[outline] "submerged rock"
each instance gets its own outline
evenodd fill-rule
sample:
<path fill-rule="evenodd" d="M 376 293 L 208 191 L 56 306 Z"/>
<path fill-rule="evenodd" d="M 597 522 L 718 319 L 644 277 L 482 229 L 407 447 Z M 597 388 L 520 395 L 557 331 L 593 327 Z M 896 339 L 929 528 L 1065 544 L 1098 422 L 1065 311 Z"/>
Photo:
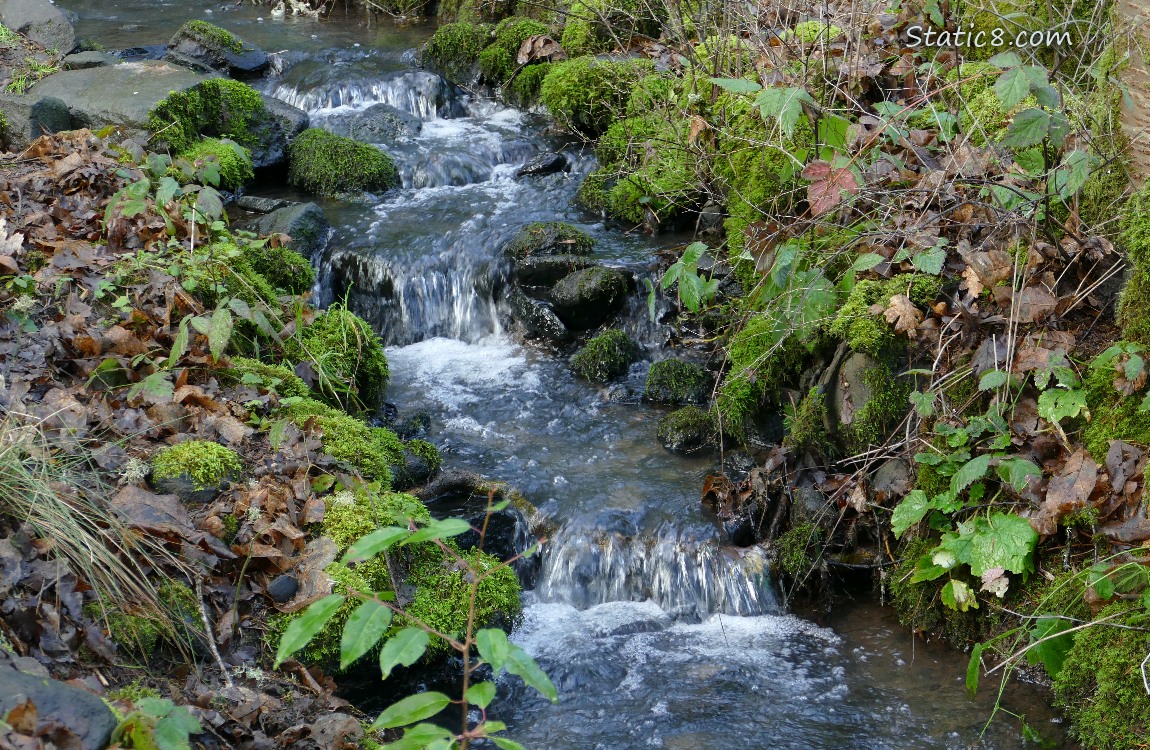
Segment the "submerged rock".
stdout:
<path fill-rule="evenodd" d="M 62 66 L 64 70 L 80 70 L 111 65 L 119 64 L 120 60 L 113 56 L 107 53 L 98 51 L 86 51 L 68 55 L 62 60 Z"/>
<path fill-rule="evenodd" d="M 622 309 L 628 290 L 628 281 L 625 275 L 619 271 L 604 267 L 593 267 L 574 272 L 559 281 L 551 291 L 549 297 L 559 318 L 572 330 L 584 330 L 596 327 L 608 320 Z"/>
<path fill-rule="evenodd" d="M 277 232 L 291 236 L 290 248 L 307 258 L 322 250 L 331 227 L 323 211 L 317 204 L 309 202 L 291 205 L 273 210 L 262 217 L 256 223 L 256 231 L 263 237 Z"/>
<path fill-rule="evenodd" d="M 52 679 L 26 674 L 6 665 L 0 665 L 0 717 L 7 716 L 11 710 L 29 701 L 34 706 L 37 728 L 52 732 L 53 737 L 62 736 L 70 740 L 70 744 L 60 745 L 81 750 L 101 750 L 108 745 L 113 731 L 118 724 L 116 717 L 100 698 L 83 690 Z"/>
<path fill-rule="evenodd" d="M 555 152 L 551 152 L 536 156 L 521 167 L 515 173 L 516 177 L 535 176 L 540 176 L 569 170 L 569 162 L 563 154 Z"/>
<path fill-rule="evenodd" d="M 192 20 L 184 24 L 170 40 L 166 57 L 169 61 L 196 69 L 202 66 L 207 69 L 222 72 L 237 78 L 258 76 L 268 68 L 269 62 L 267 54 L 262 50 L 249 44 L 226 30 L 202 20 Z"/>
<path fill-rule="evenodd" d="M 668 359 L 652 363 L 647 377 L 643 395 L 644 400 L 654 403 L 673 405 L 698 404 L 707 402 L 712 388 L 712 378 L 702 365 L 675 359 Z"/>
<path fill-rule="evenodd" d="M 48 49 L 53 50 L 66 55 L 75 48 L 77 41 L 74 29 L 62 10 L 47 0 L 0 0 L 0 23 Z"/>
<path fill-rule="evenodd" d="M 562 222 L 533 222 L 523 227 L 504 248 L 504 254 L 516 261 L 533 256 L 564 255 L 590 255 L 594 242 L 589 235 L 570 224 Z"/>
<path fill-rule="evenodd" d="M 319 122 L 318 126 L 331 133 L 369 143 L 390 144 L 402 138 L 409 138 L 418 135 L 422 128 L 422 121 L 416 116 L 384 103 L 378 103 L 362 111 L 332 115 Z"/>

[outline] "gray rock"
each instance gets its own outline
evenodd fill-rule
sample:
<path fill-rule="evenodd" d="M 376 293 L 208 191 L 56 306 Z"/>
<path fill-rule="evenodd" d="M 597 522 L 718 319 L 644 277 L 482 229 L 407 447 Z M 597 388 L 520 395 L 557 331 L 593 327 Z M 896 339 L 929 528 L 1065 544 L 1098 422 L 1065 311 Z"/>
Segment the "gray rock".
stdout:
<path fill-rule="evenodd" d="M 709 413 L 695 406 L 687 406 L 668 414 L 659 420 L 657 427 L 657 437 L 664 448 L 676 453 L 692 453 L 712 444 L 717 436 L 715 422 Z"/>
<path fill-rule="evenodd" d="M 518 289 L 514 287 L 509 296 L 509 300 L 512 316 L 528 334 L 539 337 L 555 343 L 565 343 L 570 341 L 573 336 L 551 307 L 545 303 L 531 298 Z"/>
<path fill-rule="evenodd" d="M 211 502 L 223 491 L 231 485 L 232 477 L 225 477 L 216 484 L 208 486 L 200 486 L 189 476 L 184 473 L 179 476 L 160 479 L 152 478 L 152 483 L 157 492 L 163 494 L 174 494 L 183 502 L 189 504 L 201 504 Z"/>
<path fill-rule="evenodd" d="M 188 62 L 230 75 L 236 78 L 249 78 L 257 76 L 267 70 L 269 63 L 268 55 L 262 50 L 233 36 L 241 49 L 236 49 L 228 45 L 226 40 L 200 31 L 196 24 L 186 23 L 176 33 L 169 42 L 167 58 L 178 64 Z"/>
<path fill-rule="evenodd" d="M 533 222 L 522 227 L 516 235 L 508 242 L 503 251 L 506 256 L 514 260 L 519 260 L 532 256 L 557 255 L 590 255 L 593 250 L 594 241 L 589 235 L 570 224 L 559 222 Z"/>
<path fill-rule="evenodd" d="M 60 132 L 73 129 L 72 115 L 66 103 L 60 99 L 52 96 L 0 94 L 0 111 L 7 123 L 7 127 L 0 135 L 0 140 L 8 149 L 22 149 L 43 134 Z"/>
<path fill-rule="evenodd" d="M 279 126 L 285 138 L 289 141 L 302 132 L 310 126 L 310 119 L 307 112 L 269 95 L 261 94 L 266 109 Z"/>
<path fill-rule="evenodd" d="M 296 578 L 287 574 L 276 577 L 266 586 L 266 592 L 271 599 L 278 603 L 285 603 L 291 600 L 296 594 L 299 588 L 298 582 Z"/>
<path fill-rule="evenodd" d="M 614 269 L 598 266 L 577 271 L 561 279 L 550 292 L 549 297 L 559 318 L 572 330 L 585 330 L 596 327 L 613 317 L 623 307 L 628 289 L 628 281 L 624 274 Z"/>
<path fill-rule="evenodd" d="M 322 249 L 325 243 L 331 227 L 322 209 L 313 202 L 296 204 L 274 210 L 259 219 L 256 223 L 256 231 L 263 236 L 275 233 L 282 233 L 292 237 L 289 247 L 305 257 L 309 258 Z"/>
<path fill-rule="evenodd" d="M 236 204 L 239 208 L 257 213 L 267 214 L 279 209 L 294 205 L 294 202 L 284 199 L 269 198 L 265 197 L 245 195 L 236 200 Z"/>
<path fill-rule="evenodd" d="M 324 119 L 318 126 L 335 134 L 369 143 L 389 144 L 401 139 L 415 136 L 421 131 L 422 121 L 413 115 L 386 104 L 374 104 L 363 111 L 333 115 Z"/>
<path fill-rule="evenodd" d="M 832 425 L 852 424 L 855 414 L 863 410 L 873 395 L 872 388 L 865 383 L 864 375 L 878 364 L 873 358 L 864 353 L 856 352 L 845 358 L 840 365 L 831 382 L 828 404 L 828 416 Z"/>
<path fill-rule="evenodd" d="M 565 254 L 560 255 L 529 256 L 518 263 L 515 269 L 515 278 L 518 283 L 527 286 L 550 287 L 573 272 L 594 266 L 594 261 L 583 256 Z"/>
<path fill-rule="evenodd" d="M 909 493 L 913 484 L 913 474 L 911 465 L 907 460 L 900 458 L 892 458 L 881 465 L 875 473 L 872 479 L 872 488 L 877 502 L 881 503 L 904 496 Z"/>
<path fill-rule="evenodd" d="M 95 695 L 55 680 L 26 674 L 8 666 L 0 666 L 0 716 L 5 716 L 15 707 L 29 701 L 35 705 L 39 727 L 54 724 L 62 726 L 76 737 L 76 743 L 67 745 L 82 750 L 100 750 L 107 746 L 118 722 L 112 711 Z"/>
<path fill-rule="evenodd" d="M 166 45 L 158 44 L 160 45 L 147 45 L 116 50 L 113 50 L 109 53 L 125 62 L 136 62 L 146 60 L 162 60 L 167 51 Z"/>
<path fill-rule="evenodd" d="M 118 64 L 120 60 L 113 56 L 105 52 L 95 51 L 86 51 L 68 55 L 62 60 L 62 66 L 64 70 L 81 70 Z"/>
<path fill-rule="evenodd" d="M 821 527 L 826 527 L 838 517 L 838 510 L 828 504 L 828 498 L 823 493 L 808 485 L 801 485 L 792 488 L 791 493 L 792 502 L 789 511 L 789 526 L 793 528 L 808 523 Z"/>
<path fill-rule="evenodd" d="M 539 155 L 530 160 L 516 171 L 516 177 L 535 176 L 540 176 L 568 170 L 569 166 L 568 160 L 562 153 L 550 152 Z"/>
<path fill-rule="evenodd" d="M 62 10 L 47 0 L 0 0 L 0 21 L 7 27 L 25 36 L 49 50 L 54 50 L 63 54 L 71 52 L 76 46 L 77 41 L 74 29 Z"/>

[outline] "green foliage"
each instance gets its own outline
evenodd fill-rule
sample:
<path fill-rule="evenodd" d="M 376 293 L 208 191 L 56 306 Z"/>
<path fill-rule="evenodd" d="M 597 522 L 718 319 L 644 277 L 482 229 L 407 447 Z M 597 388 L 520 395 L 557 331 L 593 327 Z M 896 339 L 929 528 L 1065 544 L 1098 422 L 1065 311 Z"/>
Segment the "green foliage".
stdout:
<path fill-rule="evenodd" d="M 820 554 L 822 547 L 823 531 L 812 523 L 803 523 L 792 528 L 780 535 L 774 542 L 779 567 L 793 579 L 800 579 L 806 576 L 814 564 L 814 557 Z"/>
<path fill-rule="evenodd" d="M 244 46 L 242 40 L 227 30 L 202 20 L 195 19 L 187 22 L 181 27 L 180 32 L 185 32 L 202 40 L 209 41 L 221 47 L 237 53 L 243 52 Z"/>
<path fill-rule="evenodd" d="M 502 83 L 511 74 L 515 67 L 515 60 L 512 54 L 500 47 L 493 45 L 483 50 L 479 55 L 478 62 L 479 70 L 485 81 L 496 85 Z"/>
<path fill-rule="evenodd" d="M 284 365 L 263 363 L 258 360 L 243 357 L 231 357 L 230 367 L 220 371 L 221 379 L 239 384 L 257 386 L 274 392 L 281 398 L 307 398 L 311 396 L 311 391 L 303 380 L 296 375 L 290 368 Z"/>
<path fill-rule="evenodd" d="M 619 329 L 610 329 L 593 337 L 574 356 L 571 361 L 572 370 L 581 377 L 592 382 L 604 383 L 625 374 L 630 366 L 639 355 L 639 346 L 626 333 Z"/>
<path fill-rule="evenodd" d="M 262 277 L 273 287 L 278 290 L 283 290 L 294 295 L 304 294 L 310 291 L 315 281 L 315 273 L 310 262 L 299 253 L 284 245 L 274 246 L 266 242 L 246 242 L 241 247 L 243 259 L 254 273 Z"/>
<path fill-rule="evenodd" d="M 1142 361 L 1143 347 L 1138 344 L 1119 342 L 1107 350 L 1092 362 L 1084 382 L 1085 398 L 1091 418 L 1082 435 L 1084 445 L 1098 463 L 1104 462 L 1112 439 L 1142 446 L 1150 445 L 1150 414 L 1146 409 L 1147 404 L 1143 392 L 1145 387 L 1135 388 L 1144 365 Z M 1126 372 L 1127 363 L 1132 368 Z"/>
<path fill-rule="evenodd" d="M 667 290 L 673 285 L 677 286 L 678 299 L 683 306 L 692 313 L 696 313 L 713 299 L 717 291 L 719 283 L 717 279 L 704 280 L 698 273 L 698 262 L 707 250 L 707 246 L 700 242 L 694 242 L 687 246 L 679 260 L 672 264 L 664 274 L 660 283 L 662 289 Z"/>
<path fill-rule="evenodd" d="M 941 292 L 942 283 L 938 277 L 925 274 L 911 274 L 897 276 L 887 281 L 867 280 L 858 281 L 851 290 L 845 302 L 839 309 L 830 325 L 829 332 L 849 344 L 854 351 L 865 353 L 877 358 L 886 357 L 903 344 L 903 340 L 882 316 L 870 311 L 872 306 L 881 305 L 884 309 L 889 305 L 891 297 L 897 294 L 905 294 L 917 305 L 925 307 L 933 303 Z"/>
<path fill-rule="evenodd" d="M 793 38 L 804 44 L 812 44 L 819 41 L 834 41 L 843 35 L 843 31 L 840 27 L 817 20 L 811 20 L 798 23 L 783 36 L 783 40 Z"/>
<path fill-rule="evenodd" d="M 223 78 L 210 78 L 193 88 L 180 92 L 174 92 L 157 104 L 149 115 L 148 128 L 154 138 L 165 143 L 172 152 L 182 153 L 188 151 L 204 136 L 229 138 L 244 147 L 253 150 L 258 148 L 265 128 L 275 127 L 259 93 L 245 83 Z"/>
<path fill-rule="evenodd" d="M 853 415 L 853 421 L 848 425 L 842 425 L 840 435 L 848 452 L 857 453 L 882 442 L 908 411 L 908 398 L 913 389 L 910 379 L 900 376 L 887 364 L 881 363 L 863 373 L 862 381 L 871 391 L 871 398 Z"/>
<path fill-rule="evenodd" d="M 481 53 L 491 41 L 491 30 L 488 26 L 464 22 L 444 24 L 439 27 L 423 49 L 422 59 L 425 64 L 443 73 L 447 79 L 459 84 L 469 83 L 472 72 L 479 60 Z"/>
<path fill-rule="evenodd" d="M 130 605 L 122 608 L 113 606 L 112 602 L 101 596 L 98 601 L 86 606 L 85 613 L 97 620 L 103 619 L 110 637 L 135 658 L 145 662 L 151 659 L 160 643 L 182 637 L 186 632 L 185 623 L 200 623 L 199 612 L 195 594 L 189 586 L 177 580 L 167 580 L 157 588 L 157 599 L 160 609 L 156 611 L 147 611 Z"/>
<path fill-rule="evenodd" d="M 112 701 L 123 701 L 134 704 L 142 699 L 149 698 L 160 698 L 161 695 L 159 691 L 143 683 L 141 679 L 138 678 L 130 683 L 121 687 L 108 692 L 108 699 Z"/>
<path fill-rule="evenodd" d="M 199 721 L 185 706 L 177 706 L 169 700 L 158 698 L 143 698 L 135 704 L 134 710 L 121 721 L 112 734 L 112 743 L 119 747 L 129 747 L 138 750 L 191 750 L 190 737 L 203 731 Z"/>
<path fill-rule="evenodd" d="M 152 460 L 153 478 L 157 480 L 164 479 L 185 477 L 192 481 L 196 490 L 218 486 L 223 480 L 237 478 L 244 471 L 239 456 L 233 450 L 212 441 L 198 440 L 189 440 L 161 450 Z"/>
<path fill-rule="evenodd" d="M 583 56 L 553 64 L 543 82 L 540 98 L 555 119 L 572 130 L 589 138 L 604 132 L 623 111 L 634 85 L 653 70 L 653 64 L 648 60 L 631 59 L 613 60 Z"/>
<path fill-rule="evenodd" d="M 250 151 L 232 141 L 205 137 L 181 155 L 194 162 L 213 159 L 219 163 L 220 186 L 226 189 L 235 190 L 254 179 Z"/>
<path fill-rule="evenodd" d="M 626 48 L 635 33 L 658 35 L 658 24 L 649 16 L 650 12 L 639 0 L 574 0 L 567 15 L 560 43 L 566 53 L 572 58 L 609 51 L 618 44 Z"/>
<path fill-rule="evenodd" d="M 295 138 L 289 146 L 289 183 L 320 195 L 334 195 L 342 193 L 382 192 L 400 185 L 399 176 L 391 157 L 376 147 L 317 128 L 309 128 Z"/>
<path fill-rule="evenodd" d="M 514 16 L 500 21 L 496 26 L 493 33 L 494 39 L 494 45 L 507 51 L 514 59 L 523 43 L 532 36 L 549 34 L 549 27 L 545 24 L 533 19 Z"/>
<path fill-rule="evenodd" d="M 829 441 L 825 425 L 826 409 L 825 396 L 817 387 L 813 387 L 785 420 L 787 431 L 784 441 L 784 446 L 791 450 L 793 454 L 799 456 L 808 451 L 819 453 L 827 453 Z"/>
<path fill-rule="evenodd" d="M 324 451 L 334 458 L 352 464 L 365 478 L 374 479 L 385 487 L 391 486 L 395 468 L 403 466 L 403 443 L 394 433 L 387 429 L 370 427 L 364 422 L 318 401 L 305 399 L 287 406 L 284 414 L 301 426 L 310 421 L 323 433 L 322 440 Z"/>
<path fill-rule="evenodd" d="M 722 419 L 721 428 L 727 434 L 739 434 L 745 422 L 783 386 L 797 376 L 805 354 L 803 346 L 783 328 L 775 317 L 769 314 L 756 314 L 730 340 L 727 353 L 729 368 L 719 388 L 717 404 Z"/>
<path fill-rule="evenodd" d="M 643 396 L 644 400 L 654 403 L 673 405 L 700 404 L 705 403 L 709 398 L 712 386 L 712 380 L 705 368 L 698 364 L 677 359 L 667 359 L 654 362 L 649 369 L 645 384 Z"/>
<path fill-rule="evenodd" d="M 298 348 L 299 359 L 307 359 L 313 363 L 318 377 L 316 388 L 325 400 L 332 404 L 354 406 L 369 410 L 377 407 L 381 403 L 390 375 L 382 343 L 377 335 L 365 321 L 340 305 L 332 305 L 299 332 L 298 339 L 289 345 Z"/>

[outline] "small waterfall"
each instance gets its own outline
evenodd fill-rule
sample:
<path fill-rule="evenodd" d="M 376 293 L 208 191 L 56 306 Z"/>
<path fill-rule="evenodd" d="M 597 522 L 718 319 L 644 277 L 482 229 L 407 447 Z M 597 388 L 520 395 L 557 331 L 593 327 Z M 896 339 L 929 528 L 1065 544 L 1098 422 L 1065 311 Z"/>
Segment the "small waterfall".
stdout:
<path fill-rule="evenodd" d="M 547 551 L 537 592 L 542 600 L 568 603 L 581 609 L 609 602 L 651 600 L 664 610 L 681 618 L 701 620 L 715 613 L 748 616 L 780 612 L 772 586 L 764 553 L 759 548 L 739 549 L 719 547 L 713 540 L 693 538 L 690 534 L 669 527 L 652 534 L 626 535 L 615 531 L 575 529 L 569 524 L 558 531 Z"/>
<path fill-rule="evenodd" d="M 364 109 L 374 104 L 383 103 L 409 113 L 422 120 L 429 121 L 462 114 L 462 107 L 451 86 L 438 76 L 425 71 L 411 70 L 397 72 L 385 78 L 357 75 L 333 78 L 331 69 L 318 70 L 306 65 L 297 65 L 269 84 L 267 94 L 314 115 L 339 108 Z"/>

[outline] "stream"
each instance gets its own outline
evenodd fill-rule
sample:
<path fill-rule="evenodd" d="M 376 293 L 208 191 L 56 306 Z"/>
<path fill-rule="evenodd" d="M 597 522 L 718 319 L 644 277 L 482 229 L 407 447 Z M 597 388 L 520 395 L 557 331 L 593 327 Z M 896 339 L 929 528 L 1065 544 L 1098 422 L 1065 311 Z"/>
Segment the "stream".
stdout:
<path fill-rule="evenodd" d="M 843 602 L 829 621 L 818 624 L 786 610 L 759 549 L 720 548 L 715 527 L 699 503 L 699 487 L 717 459 L 678 457 L 662 449 L 654 434 L 661 409 L 637 403 L 649 361 L 637 364 L 622 382 L 603 389 L 574 378 L 563 357 L 523 345 L 508 332 L 498 251 L 525 222 L 567 220 L 595 236 L 598 259 L 650 275 L 652 251 L 674 243 L 677 238 L 629 236 L 572 205 L 581 177 L 595 166 L 591 152 L 545 134 L 546 119 L 461 93 L 416 66 L 414 50 L 429 37 L 433 26 L 398 27 L 352 15 L 329 19 L 271 19 L 268 6 L 126 0 L 60 0 L 80 17 L 76 32 L 113 48 L 164 43 L 193 12 L 276 54 L 275 71 L 256 87 L 308 111 L 315 123 L 383 101 L 421 119 L 420 135 L 385 148 L 396 159 L 405 187 L 382 196 L 352 202 L 320 201 L 337 233 L 318 263 L 320 302 L 345 299 L 384 336 L 392 373 L 388 397 L 406 415 L 424 411 L 431 419 L 429 435 L 450 467 L 475 471 L 518 487 L 554 527 L 534 589 L 525 593 L 525 618 L 511 637 L 533 654 L 560 690 L 557 706 L 508 679 L 492 709 L 514 738 L 533 750 L 665 748 L 1024 748 L 1018 721 L 1002 712 L 987 726 L 996 692 L 992 684 L 972 703 L 963 692 L 967 656 L 916 639 L 873 601 Z M 1003 701 L 1058 747 L 1070 747 L 1041 690 L 1016 684 Z M 664 332 L 647 320 L 644 299 L 635 298 L 624 325 L 656 359 Z M 572 166 L 569 172 L 517 180 L 513 172 L 532 156 L 562 149 Z M 257 193 L 305 199 L 285 187 L 262 185 Z"/>

